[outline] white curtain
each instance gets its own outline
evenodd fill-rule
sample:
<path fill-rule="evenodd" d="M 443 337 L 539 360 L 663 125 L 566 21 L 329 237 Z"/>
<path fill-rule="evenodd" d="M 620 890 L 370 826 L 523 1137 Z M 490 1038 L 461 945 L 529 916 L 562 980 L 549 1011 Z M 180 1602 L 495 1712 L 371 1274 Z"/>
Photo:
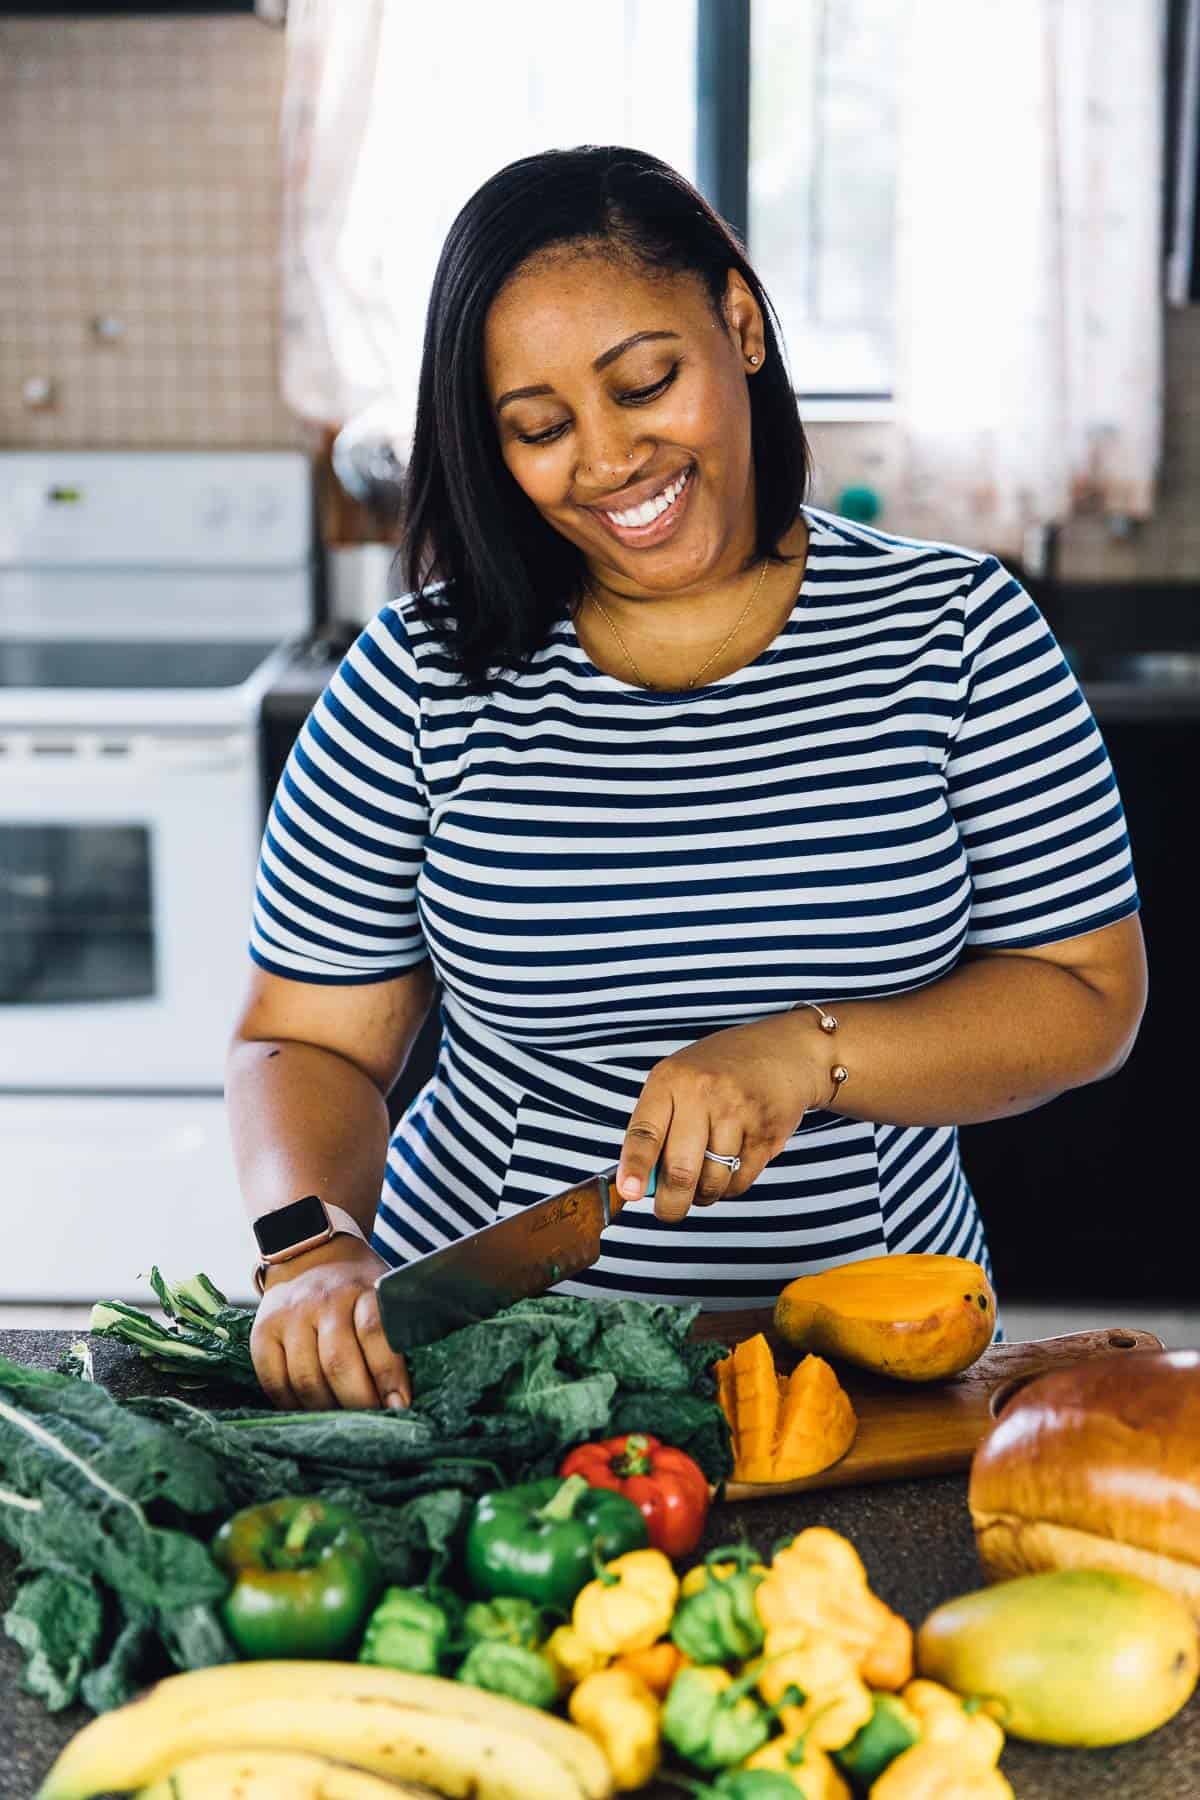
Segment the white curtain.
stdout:
<path fill-rule="evenodd" d="M 1163 172 L 1165 0 L 914 0 L 900 82 L 897 242 L 897 402 L 903 517 L 941 538 L 983 545 L 1000 554 L 1028 555 L 1042 528 L 1083 509 L 1140 520 L 1152 512 L 1161 439 L 1163 295 L 1161 224 Z"/>
<path fill-rule="evenodd" d="M 286 403 L 302 418 L 337 426 L 368 408 L 401 445 L 411 427 L 427 299 L 441 243 L 455 214 L 482 181 L 513 159 L 553 146 L 619 141 L 649 149 L 691 176 L 695 157 L 695 0 L 605 0 L 598 10 L 564 7 L 559 0 L 522 0 L 518 7 L 467 0 L 289 0 L 282 124 L 284 176 L 282 384 Z"/>

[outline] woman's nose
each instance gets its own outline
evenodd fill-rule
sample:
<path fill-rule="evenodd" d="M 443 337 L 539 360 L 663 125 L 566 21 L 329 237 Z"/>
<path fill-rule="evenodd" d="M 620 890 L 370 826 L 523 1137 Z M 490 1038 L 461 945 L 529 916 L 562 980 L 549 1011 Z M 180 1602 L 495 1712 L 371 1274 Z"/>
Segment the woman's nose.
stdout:
<path fill-rule="evenodd" d="M 581 441 L 579 471 L 587 486 L 610 487 L 623 483 L 629 479 L 636 456 L 634 445 L 626 435 L 614 433 L 611 428 L 605 431 L 592 431 Z"/>

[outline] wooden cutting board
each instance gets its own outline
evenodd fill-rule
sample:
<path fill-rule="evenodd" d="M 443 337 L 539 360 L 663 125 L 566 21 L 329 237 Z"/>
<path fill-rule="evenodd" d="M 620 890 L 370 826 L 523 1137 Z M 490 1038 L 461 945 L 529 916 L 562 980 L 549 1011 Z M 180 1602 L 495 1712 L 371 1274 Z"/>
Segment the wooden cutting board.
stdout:
<path fill-rule="evenodd" d="M 1008 1398 L 1031 1378 L 1095 1357 L 1164 1349 L 1162 1341 L 1149 1332 L 1117 1326 L 1032 1341 L 1004 1343 L 990 1347 L 971 1368 L 954 1378 L 938 1383 L 906 1383 L 877 1376 L 830 1358 L 859 1419 L 855 1442 L 841 1460 L 811 1477 L 775 1484 L 727 1483 L 724 1496 L 731 1501 L 773 1497 L 782 1494 L 891 1479 L 956 1472 L 968 1468 L 974 1451 Z M 761 1331 L 770 1341 L 779 1372 L 789 1373 L 800 1355 L 775 1335 L 769 1309 L 703 1314 L 696 1320 L 692 1335 L 734 1344 Z"/>

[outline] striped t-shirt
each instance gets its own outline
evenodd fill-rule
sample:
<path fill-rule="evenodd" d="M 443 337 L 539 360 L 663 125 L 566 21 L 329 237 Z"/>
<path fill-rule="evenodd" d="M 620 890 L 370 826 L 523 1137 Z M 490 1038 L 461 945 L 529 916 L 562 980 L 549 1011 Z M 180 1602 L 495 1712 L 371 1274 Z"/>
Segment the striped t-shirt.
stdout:
<path fill-rule="evenodd" d="M 265 968 L 288 979 L 347 984 L 393 979 L 429 956 L 443 987 L 442 1034 L 435 1072 L 395 1127 L 373 1241 L 392 1263 L 430 1251 L 614 1162 L 644 1079 L 658 1061 L 709 1032 L 760 1019 L 805 998 L 825 1003 L 895 994 L 946 976 L 967 946 L 1036 946 L 1088 932 L 1136 911 L 1137 897 L 1121 805 L 1100 733 L 1061 652 L 1030 598 L 994 556 L 883 533 L 806 506 L 809 543 L 804 580 L 786 624 L 754 661 L 710 685 L 681 693 L 649 692 L 597 669 L 564 618 L 526 671 L 502 674 L 486 697 L 466 695 L 438 641 L 403 599 L 384 608 L 353 645 L 303 728 L 280 782 L 262 848 L 251 954 Z M 747 1193 L 664 1225 L 646 1201 L 627 1207 L 606 1234 L 599 1264 L 564 1291 L 736 1305 L 771 1302 L 786 1279 L 844 1260 L 892 1252 L 950 1252 L 988 1261 L 981 1223 L 960 1164 L 956 1128 L 878 1124 L 812 1112 Z"/>

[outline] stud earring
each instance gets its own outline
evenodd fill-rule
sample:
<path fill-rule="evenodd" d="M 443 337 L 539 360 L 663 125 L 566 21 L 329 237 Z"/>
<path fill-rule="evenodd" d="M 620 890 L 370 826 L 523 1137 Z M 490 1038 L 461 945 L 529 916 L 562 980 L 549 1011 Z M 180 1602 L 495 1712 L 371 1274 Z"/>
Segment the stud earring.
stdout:
<path fill-rule="evenodd" d="M 758 353 L 751 353 L 748 358 L 749 363 L 753 366 L 757 366 L 760 360 Z"/>

